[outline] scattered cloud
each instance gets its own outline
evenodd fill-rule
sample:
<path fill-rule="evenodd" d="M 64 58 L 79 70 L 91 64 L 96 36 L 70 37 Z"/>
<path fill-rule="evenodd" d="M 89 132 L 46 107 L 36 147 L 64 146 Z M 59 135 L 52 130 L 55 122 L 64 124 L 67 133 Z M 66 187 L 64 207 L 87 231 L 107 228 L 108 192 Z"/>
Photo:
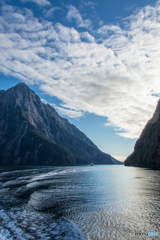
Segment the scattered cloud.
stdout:
<path fill-rule="evenodd" d="M 134 9 L 135 7 L 136 9 L 136 4 L 127 4 L 129 5 L 125 7 L 124 11 L 130 11 Z"/>
<path fill-rule="evenodd" d="M 67 14 L 66 19 L 71 22 L 72 21 L 74 20 L 79 28 L 91 28 L 92 26 L 91 20 L 89 19 L 83 20 L 83 19 L 80 13 L 79 12 L 74 6 L 70 5 L 69 8 L 69 10 Z"/>
<path fill-rule="evenodd" d="M 29 2 L 33 2 L 41 6 L 51 5 L 51 3 L 47 0 L 19 0 L 24 3 Z"/>
<path fill-rule="evenodd" d="M 81 2 L 85 7 L 88 6 L 92 8 L 93 9 L 95 9 L 95 5 L 96 6 L 98 5 L 94 2 L 90 1 L 85 1 L 81 0 Z"/>
<path fill-rule="evenodd" d="M 87 32 L 84 32 L 80 33 L 80 35 L 81 39 L 86 41 L 89 42 L 95 42 L 95 38 L 90 34 Z"/>
<path fill-rule="evenodd" d="M 42 103 L 47 104 L 49 103 L 44 99 L 41 99 Z"/>
<path fill-rule="evenodd" d="M 71 118 L 78 118 L 84 116 L 84 113 L 81 111 L 75 111 L 71 109 L 67 109 L 62 107 L 60 107 L 53 103 L 48 103 L 46 100 L 42 99 L 41 100 L 44 104 L 48 104 L 57 110 L 58 113 L 62 116 L 67 116 Z"/>
<path fill-rule="evenodd" d="M 121 28 L 117 26 L 113 25 L 104 25 L 100 28 L 99 28 L 97 32 L 102 35 L 106 36 L 110 34 L 119 34 L 117 35 L 122 34 L 123 34 L 123 32 Z"/>
<path fill-rule="evenodd" d="M 67 109 L 53 105 L 52 105 L 57 111 L 60 115 L 67 116 L 71 118 L 78 118 L 84 116 L 84 113 L 80 111 L 75 111 L 71 109 Z"/>
<path fill-rule="evenodd" d="M 53 23 L 45 20 L 41 21 L 35 17 L 31 11 L 27 9 L 21 9 L 7 5 L 3 5 L 1 9 L 0 22 L 0 50 L 1 54 L 0 63 L 0 72 L 6 75 L 18 78 L 29 84 L 37 84 L 41 90 L 50 95 L 59 98 L 63 103 L 59 106 L 55 106 L 59 113 L 73 117 L 80 117 L 86 112 L 106 117 L 107 120 L 106 127 L 113 126 L 118 135 L 127 138 L 137 138 L 145 125 L 154 112 L 160 91 L 160 86 L 159 82 L 160 70 L 159 66 L 160 58 L 160 1 L 158 1 L 155 7 L 148 6 L 138 11 L 124 20 L 124 29 L 114 25 L 102 25 L 98 30 L 94 29 L 94 37 L 92 31 L 79 31 L 72 27 L 67 27 L 60 23 L 53 24 Z M 78 10 L 74 7 L 70 5 L 67 16 L 68 21 L 75 21 L 78 27 L 88 27 L 92 24 L 90 20 L 83 20 Z"/>
<path fill-rule="evenodd" d="M 100 27 L 101 26 L 105 24 L 104 23 L 101 19 L 99 22 Z"/>
<path fill-rule="evenodd" d="M 48 10 L 45 14 L 45 17 L 49 18 L 53 18 L 54 16 L 54 12 L 58 10 L 62 10 L 61 9 L 60 7 L 52 7 L 52 8 Z"/>

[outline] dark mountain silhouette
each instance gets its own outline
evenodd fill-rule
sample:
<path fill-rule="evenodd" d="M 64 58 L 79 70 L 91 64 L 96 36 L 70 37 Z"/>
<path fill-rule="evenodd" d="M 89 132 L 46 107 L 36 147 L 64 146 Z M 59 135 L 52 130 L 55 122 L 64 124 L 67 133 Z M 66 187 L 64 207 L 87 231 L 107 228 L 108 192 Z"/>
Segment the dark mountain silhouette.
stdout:
<path fill-rule="evenodd" d="M 146 167 L 157 168 L 155 169 L 160 169 L 160 99 L 157 105 L 157 107 L 153 115 L 153 116 L 148 122 L 142 132 L 140 136 L 135 145 L 133 153 L 129 156 L 127 158 L 125 161 L 125 165 L 128 166 Z"/>
<path fill-rule="evenodd" d="M 23 83 L 20 83 L 6 91 L 2 90 L 0 92 L 0 166 L 17 165 L 64 165 L 87 164 L 93 162 L 96 164 L 113 164 L 113 160 L 111 156 L 100 151 L 95 144 L 73 125 L 69 123 L 67 119 L 60 117 L 53 107 L 48 104 L 47 105 L 43 104 L 38 96 L 28 86 Z"/>

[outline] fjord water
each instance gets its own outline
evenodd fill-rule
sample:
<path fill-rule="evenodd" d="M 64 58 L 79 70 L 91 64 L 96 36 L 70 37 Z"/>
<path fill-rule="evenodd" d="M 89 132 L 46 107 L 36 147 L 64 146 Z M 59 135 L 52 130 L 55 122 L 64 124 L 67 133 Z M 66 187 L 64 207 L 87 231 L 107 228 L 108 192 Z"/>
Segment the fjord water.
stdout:
<path fill-rule="evenodd" d="M 159 237 L 149 237 L 147 232 L 157 232 L 160 236 L 159 222 L 160 224 L 160 210 L 159 206 L 160 196 L 160 173 L 159 171 L 130 167 L 125 167 L 121 165 L 97 165 L 93 166 L 54 167 L 43 167 L 21 170 L 9 170 L 5 169 L 1 170 L 0 177 L 0 239 L 74 239 L 104 240 L 107 239 L 159 239 Z"/>

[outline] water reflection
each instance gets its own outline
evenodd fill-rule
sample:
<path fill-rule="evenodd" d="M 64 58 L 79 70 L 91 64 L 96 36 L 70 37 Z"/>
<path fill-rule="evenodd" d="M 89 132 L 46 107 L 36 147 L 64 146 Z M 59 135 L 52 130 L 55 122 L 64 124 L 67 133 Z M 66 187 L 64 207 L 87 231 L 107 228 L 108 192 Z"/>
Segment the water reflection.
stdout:
<path fill-rule="evenodd" d="M 132 236 L 135 239 L 146 238 L 146 236 L 135 236 L 134 233 L 147 233 L 150 231 L 159 231 L 159 224 L 160 220 L 159 215 L 159 190 L 160 180 L 159 171 L 148 170 L 137 168 L 127 168 L 120 166 L 95 166 L 86 172 L 79 172 L 73 180 L 74 184 L 74 190 L 79 196 L 78 201 L 69 206 L 69 214 L 63 213 L 81 227 L 81 228 L 86 234 L 88 238 L 97 237 L 100 239 L 131 239 Z"/>
<path fill-rule="evenodd" d="M 22 207 L 20 211 L 25 207 L 26 211 L 40 211 L 42 217 L 44 213 L 55 217 L 59 219 L 60 217 L 70 220 L 79 226 L 85 234 L 87 239 L 152 239 L 147 236 L 148 232 L 158 232 L 160 236 L 159 228 L 160 216 L 159 202 L 160 198 L 160 176 L 159 171 L 150 170 L 138 168 L 133 168 L 115 165 L 100 166 L 92 166 L 64 167 L 44 168 L 14 171 L 0 174 L 1 184 L 1 191 L 6 193 L 1 195 L 1 199 L 0 204 L 1 208 L 5 208 L 5 198 L 9 193 L 11 201 Z M 9 205 L 9 199 L 7 209 L 13 207 L 13 204 Z M 79 239 L 85 239 L 80 232 L 80 237 Z M 33 219 L 33 224 L 38 228 Z M 43 219 L 43 224 L 46 224 Z M 60 239 L 66 239 L 64 237 Z"/>

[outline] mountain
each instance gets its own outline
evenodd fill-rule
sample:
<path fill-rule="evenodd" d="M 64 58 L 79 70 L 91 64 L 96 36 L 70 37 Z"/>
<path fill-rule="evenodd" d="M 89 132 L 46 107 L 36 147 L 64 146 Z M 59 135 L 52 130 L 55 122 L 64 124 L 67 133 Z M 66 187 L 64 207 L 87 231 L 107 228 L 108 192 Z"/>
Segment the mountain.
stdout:
<path fill-rule="evenodd" d="M 152 167 L 158 169 L 160 169 L 160 100 L 159 100 L 155 111 L 152 118 L 149 120 L 141 134 L 139 138 L 136 142 L 133 153 L 129 156 L 127 158 L 125 161 L 125 166 L 129 166 L 146 167 Z"/>
<path fill-rule="evenodd" d="M 73 125 L 69 123 L 67 119 L 60 117 L 53 107 L 48 104 L 47 105 L 43 104 L 38 96 L 28 86 L 23 83 L 20 83 L 6 91 L 2 90 L 0 92 L 0 166 L 9 165 L 64 165 L 87 164 L 93 162 L 96 164 L 113 164 L 113 160 L 111 156 L 100 151 L 95 144 Z"/>

